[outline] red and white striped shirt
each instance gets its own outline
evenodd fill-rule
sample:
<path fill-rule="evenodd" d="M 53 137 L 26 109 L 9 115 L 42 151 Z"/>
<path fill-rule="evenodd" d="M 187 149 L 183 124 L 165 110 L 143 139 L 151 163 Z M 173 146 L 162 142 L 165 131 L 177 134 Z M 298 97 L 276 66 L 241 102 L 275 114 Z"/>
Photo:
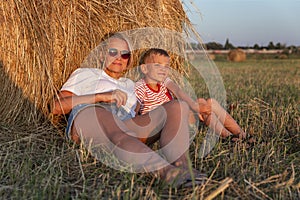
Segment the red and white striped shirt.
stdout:
<path fill-rule="evenodd" d="M 173 99 L 172 95 L 170 93 L 165 84 L 167 82 L 172 80 L 168 78 L 162 83 L 158 84 L 158 89 L 159 90 L 155 91 L 149 87 L 147 83 L 142 79 L 135 83 L 135 92 L 137 99 L 141 105 L 139 112 L 140 114 L 144 114 L 154 109 L 160 105 L 164 103 L 168 102 Z"/>

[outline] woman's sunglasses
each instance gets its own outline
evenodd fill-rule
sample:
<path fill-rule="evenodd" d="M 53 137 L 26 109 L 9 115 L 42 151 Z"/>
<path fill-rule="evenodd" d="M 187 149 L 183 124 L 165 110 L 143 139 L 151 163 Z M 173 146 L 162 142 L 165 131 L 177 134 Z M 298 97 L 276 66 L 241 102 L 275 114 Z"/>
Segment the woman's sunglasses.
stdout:
<path fill-rule="evenodd" d="M 108 52 L 109 56 L 114 57 L 118 55 L 118 52 L 120 52 L 121 58 L 124 59 L 129 59 L 130 55 L 131 55 L 129 51 L 127 50 L 123 50 L 119 51 L 115 48 L 112 48 L 108 49 Z"/>

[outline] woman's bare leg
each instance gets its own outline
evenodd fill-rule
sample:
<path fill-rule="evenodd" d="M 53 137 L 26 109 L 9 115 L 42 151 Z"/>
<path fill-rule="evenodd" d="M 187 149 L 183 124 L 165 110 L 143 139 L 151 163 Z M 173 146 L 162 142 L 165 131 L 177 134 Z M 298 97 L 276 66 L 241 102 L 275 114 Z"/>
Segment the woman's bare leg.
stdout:
<path fill-rule="evenodd" d="M 180 172 L 179 169 L 171 165 L 165 160 L 135 137 L 134 138 L 135 133 L 129 130 L 124 123 L 116 118 L 109 112 L 102 108 L 96 107 L 90 107 L 83 110 L 76 116 L 72 129 L 73 134 L 78 134 L 82 136 L 82 140 L 85 147 L 89 149 L 94 157 L 102 161 L 105 160 L 100 152 L 104 150 L 112 153 L 121 161 L 130 164 L 134 172 L 149 172 L 156 171 L 162 179 L 171 183 Z"/>
<path fill-rule="evenodd" d="M 138 137 L 147 137 L 147 143 L 152 143 L 159 140 L 160 145 L 161 149 L 160 150 L 164 155 L 168 161 L 176 166 L 187 165 L 188 159 L 187 160 L 188 153 L 187 153 L 189 146 L 189 132 L 188 127 L 189 109 L 188 105 L 184 102 L 175 101 L 171 101 L 144 115 L 138 116 L 132 119 L 125 122 L 127 126 L 131 130 L 137 133 Z"/>

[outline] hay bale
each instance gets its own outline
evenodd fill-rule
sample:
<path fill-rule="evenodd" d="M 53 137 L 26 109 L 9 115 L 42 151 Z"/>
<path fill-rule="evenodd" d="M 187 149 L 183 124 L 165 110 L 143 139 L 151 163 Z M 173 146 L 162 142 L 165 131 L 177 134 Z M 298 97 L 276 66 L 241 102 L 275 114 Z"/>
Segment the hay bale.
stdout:
<path fill-rule="evenodd" d="M 215 54 L 209 53 L 211 54 L 208 54 L 209 59 L 211 60 L 215 60 L 216 58 Z"/>
<path fill-rule="evenodd" d="M 243 50 L 239 49 L 233 49 L 235 50 L 230 50 L 227 56 L 228 60 L 230 61 L 237 62 L 241 62 L 246 60 L 246 54 Z"/>
<path fill-rule="evenodd" d="M 21 91 L 24 99 L 28 99 L 35 107 L 47 116 L 49 113 L 49 104 L 61 86 L 75 69 L 79 67 L 81 63 L 90 51 L 100 43 L 100 39 L 108 32 L 117 32 L 132 29 L 147 27 L 159 27 L 164 28 L 182 33 L 194 30 L 184 11 L 180 0 L 158 0 L 154 1 L 134 0 L 115 1 L 99 0 L 79 0 L 75 1 L 63 0 L 38 0 L 22 1 L 6 0 L 1 3 L 0 12 L 0 43 L 2 48 L 0 52 L 0 59 L 3 63 L 4 74 L 10 79 L 3 84 L 12 84 Z M 4 113 L 14 114 L 13 110 L 5 105 L 0 105 Z M 9 103 L 13 105 L 18 105 L 21 100 L 18 98 Z M 34 113 L 25 111 L 24 116 L 32 117 Z M 181 69 L 179 64 L 177 69 Z M 1 98 L 5 98 L 5 93 Z"/>
<path fill-rule="evenodd" d="M 288 56 L 285 54 L 280 54 L 274 57 L 277 59 L 288 59 Z"/>

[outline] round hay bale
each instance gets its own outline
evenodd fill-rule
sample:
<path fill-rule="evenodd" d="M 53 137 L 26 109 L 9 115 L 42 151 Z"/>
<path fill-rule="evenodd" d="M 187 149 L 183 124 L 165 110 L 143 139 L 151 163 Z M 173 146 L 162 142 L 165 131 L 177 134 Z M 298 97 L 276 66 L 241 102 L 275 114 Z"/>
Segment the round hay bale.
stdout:
<path fill-rule="evenodd" d="M 215 60 L 216 57 L 215 54 L 209 53 L 211 54 L 208 54 L 209 59 L 211 60 Z"/>
<path fill-rule="evenodd" d="M 288 59 L 288 56 L 285 54 L 280 54 L 276 56 L 275 57 L 275 58 L 280 59 Z"/>
<path fill-rule="evenodd" d="M 8 113 L 12 116 L 21 114 L 27 119 L 36 119 L 36 112 L 41 112 L 46 116 L 51 118 L 50 113 L 51 102 L 57 93 L 59 89 L 73 71 L 78 68 L 84 59 L 89 53 L 93 49 L 99 44 L 102 37 L 109 32 L 117 32 L 147 27 L 157 27 L 175 31 L 180 33 L 193 31 L 195 32 L 184 10 L 180 0 L 149 1 L 139 0 L 124 0 L 120 1 L 96 0 L 79 0 L 75 1 L 63 0 L 38 0 L 22 1 L 6 0 L 2 2 L 0 10 L 0 43 L 2 48 L 0 51 L 0 60 L 6 79 L 1 81 L 8 86 L 0 85 L 5 88 L 6 94 L 1 95 L 4 100 L 7 95 L 14 94 L 14 90 L 22 93 L 22 98 L 10 98 L 9 107 L 5 102 L 1 104 L 0 108 L 3 116 Z M 21 101 L 28 101 L 34 110 L 23 110 Z M 184 71 L 181 66 L 175 62 L 175 68 Z M 136 57 L 133 63 L 137 63 Z M 13 109 L 10 107 L 14 105 Z"/>
<path fill-rule="evenodd" d="M 246 54 L 243 50 L 239 49 L 233 49 L 235 50 L 230 50 L 227 57 L 229 61 L 236 62 L 241 62 L 246 60 Z"/>

